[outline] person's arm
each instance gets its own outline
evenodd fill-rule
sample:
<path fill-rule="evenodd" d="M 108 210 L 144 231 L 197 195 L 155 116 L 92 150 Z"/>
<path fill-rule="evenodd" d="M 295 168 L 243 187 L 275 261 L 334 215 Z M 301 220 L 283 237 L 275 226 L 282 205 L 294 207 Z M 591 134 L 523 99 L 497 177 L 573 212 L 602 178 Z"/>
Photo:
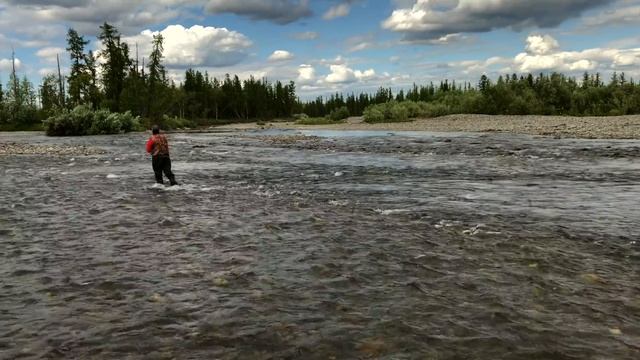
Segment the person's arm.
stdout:
<path fill-rule="evenodd" d="M 147 153 L 151 153 L 153 150 L 154 141 L 153 138 L 151 138 L 147 141 L 146 145 L 146 149 Z"/>

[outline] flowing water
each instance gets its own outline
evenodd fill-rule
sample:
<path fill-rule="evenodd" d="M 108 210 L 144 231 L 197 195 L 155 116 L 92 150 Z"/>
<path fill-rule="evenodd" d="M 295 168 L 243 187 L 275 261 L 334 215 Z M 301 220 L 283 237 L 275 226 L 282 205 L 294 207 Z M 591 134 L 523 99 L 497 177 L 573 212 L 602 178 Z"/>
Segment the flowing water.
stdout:
<path fill-rule="evenodd" d="M 0 142 L 83 145 L 105 149 L 104 155 L 74 156 L 0 156 L 0 358 L 155 359 L 415 359 L 640 359 L 640 141 L 565 140 L 509 135 L 341 132 L 304 132 L 318 137 L 285 137 L 296 132 L 171 134 L 173 169 L 181 186 L 169 188 L 154 185 L 150 160 L 144 153 L 145 134 L 104 137 L 58 138 L 21 134 L 0 134 Z"/>

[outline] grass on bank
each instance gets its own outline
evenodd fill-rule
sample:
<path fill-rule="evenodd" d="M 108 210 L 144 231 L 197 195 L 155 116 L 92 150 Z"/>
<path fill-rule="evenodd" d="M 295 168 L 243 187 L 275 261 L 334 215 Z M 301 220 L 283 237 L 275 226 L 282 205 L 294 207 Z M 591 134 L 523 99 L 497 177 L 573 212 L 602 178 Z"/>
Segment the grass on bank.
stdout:
<path fill-rule="evenodd" d="M 298 125 L 326 125 L 339 124 L 344 123 L 344 120 L 338 120 L 336 121 L 329 118 L 324 117 L 320 117 L 318 118 L 309 118 L 297 120 L 295 123 Z"/>
<path fill-rule="evenodd" d="M 417 118 L 430 118 L 453 114 L 452 109 L 443 104 L 422 102 L 406 101 L 400 102 L 392 101 L 387 103 L 372 105 L 366 108 L 363 113 L 364 120 L 368 123 L 381 123 L 404 122 L 412 121 Z"/>
<path fill-rule="evenodd" d="M 0 123 L 0 131 L 4 132 L 27 131 L 43 131 L 44 129 L 43 124 L 39 123 L 20 124 L 6 123 Z"/>
<path fill-rule="evenodd" d="M 294 115 L 294 118 L 296 118 L 296 124 L 301 125 L 327 125 L 344 123 L 344 120 L 348 118 L 350 115 L 348 108 L 344 106 L 334 110 L 328 115 L 324 117 L 311 118 L 305 114 Z"/>

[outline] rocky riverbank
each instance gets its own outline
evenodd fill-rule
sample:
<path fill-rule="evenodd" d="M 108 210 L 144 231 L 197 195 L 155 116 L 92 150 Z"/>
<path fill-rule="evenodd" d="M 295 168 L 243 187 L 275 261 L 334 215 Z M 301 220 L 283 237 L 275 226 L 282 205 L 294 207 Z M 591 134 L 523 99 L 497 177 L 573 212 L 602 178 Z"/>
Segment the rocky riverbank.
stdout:
<path fill-rule="evenodd" d="M 344 123 L 327 125 L 299 125 L 292 122 L 273 122 L 265 125 L 249 124 L 233 124 L 224 126 L 217 129 L 226 129 L 245 130 L 265 128 L 290 129 L 364 130 L 404 131 L 461 132 L 500 132 L 548 136 L 560 138 L 613 139 L 640 139 L 640 115 L 612 117 L 577 117 L 543 116 L 474 115 L 460 114 L 428 119 L 419 119 L 411 122 L 368 124 L 364 122 L 362 118 L 351 118 Z"/>
<path fill-rule="evenodd" d="M 94 155 L 103 154 L 106 152 L 100 149 L 84 146 L 77 146 L 54 144 L 42 145 L 22 143 L 0 143 L 0 156 L 5 155 L 38 155 L 61 156 L 73 156 Z"/>

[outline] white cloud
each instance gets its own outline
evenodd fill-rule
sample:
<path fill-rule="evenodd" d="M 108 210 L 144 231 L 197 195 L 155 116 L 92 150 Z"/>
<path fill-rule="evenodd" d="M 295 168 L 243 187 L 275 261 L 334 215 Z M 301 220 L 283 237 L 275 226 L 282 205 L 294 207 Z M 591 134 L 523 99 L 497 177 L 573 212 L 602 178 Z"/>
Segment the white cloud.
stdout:
<path fill-rule="evenodd" d="M 530 0 L 492 0 L 488 1 L 468 0 L 416 0 L 411 7 L 397 9 L 381 24 L 384 28 L 405 34 L 405 40 L 431 40 L 438 39 L 451 34 L 466 33 L 487 32 L 495 29 L 506 28 L 520 29 L 534 26 L 543 28 L 556 26 L 568 19 L 581 15 L 585 10 L 610 3 L 615 0 L 537 0 L 534 7 Z"/>
<path fill-rule="evenodd" d="M 57 60 L 57 55 L 61 56 L 60 57 L 60 58 L 64 58 L 66 54 L 66 50 L 60 47 L 46 47 L 37 51 L 36 54 L 39 57 L 43 60 L 49 62 L 56 62 Z"/>
<path fill-rule="evenodd" d="M 211 13 L 232 13 L 240 16 L 244 16 L 254 20 L 267 20 L 284 25 L 312 15 L 312 12 L 309 5 L 309 0 L 231 0 L 209 0 L 204 8 Z"/>
<path fill-rule="evenodd" d="M 294 58 L 293 54 L 287 51 L 283 50 L 276 50 L 269 56 L 268 60 L 273 62 L 290 60 Z"/>
<path fill-rule="evenodd" d="M 237 64 L 248 56 L 247 51 L 252 45 L 252 41 L 241 33 L 223 28 L 207 27 L 195 25 L 187 29 L 181 25 L 170 25 L 160 32 L 153 32 L 149 30 L 145 30 L 136 36 L 124 38 L 125 41 L 132 45 L 138 43 L 141 56 L 149 56 L 153 35 L 160 33 L 164 36 L 164 48 L 165 64 L 170 67 L 184 68 L 194 66 L 206 66 L 219 67 Z"/>
<path fill-rule="evenodd" d="M 38 74 L 43 77 L 47 75 L 54 74 L 54 75 L 57 74 L 57 68 L 42 68 L 38 70 Z"/>
<path fill-rule="evenodd" d="M 559 48 L 559 44 L 556 39 L 548 35 L 540 36 L 542 35 L 530 35 L 527 39 L 526 49 L 529 54 L 538 55 L 545 55 L 551 53 L 555 51 Z"/>
<path fill-rule="evenodd" d="M 312 65 L 305 64 L 303 64 L 299 66 L 298 71 L 297 83 L 301 85 L 308 85 L 312 84 L 316 82 L 316 78 L 315 69 Z"/>
<path fill-rule="evenodd" d="M 357 79 L 353 70 L 349 68 L 345 65 L 330 65 L 331 73 L 325 77 L 325 81 L 329 83 L 348 83 L 355 82 Z"/>
<path fill-rule="evenodd" d="M 326 20 L 332 20 L 336 18 L 343 17 L 349 15 L 351 8 L 350 4 L 346 3 L 340 3 L 342 4 L 335 5 L 328 9 L 328 11 L 322 16 Z"/>
<path fill-rule="evenodd" d="M 578 76 L 583 72 L 599 72 L 606 74 L 616 71 L 621 72 L 626 72 L 631 75 L 637 73 L 637 69 L 640 65 L 640 48 L 619 49 L 611 48 L 595 48 L 578 51 L 562 51 L 557 41 L 549 35 L 529 35 L 525 45 L 526 51 L 518 54 L 514 58 L 500 57 L 493 57 L 486 60 L 472 60 L 447 63 L 444 68 L 454 74 L 463 74 L 473 77 L 483 73 L 492 74 L 497 74 L 513 72 L 519 73 L 560 72 L 570 75 Z"/>
<path fill-rule="evenodd" d="M 614 9 L 608 9 L 596 15 L 590 16 L 584 19 L 583 26 L 587 28 L 596 28 L 604 26 L 617 26 L 634 25 L 638 24 L 638 19 L 640 16 L 640 6 L 626 6 L 628 7 L 618 6 Z"/>
<path fill-rule="evenodd" d="M 386 47 L 390 44 L 387 43 L 383 44 L 379 42 L 377 36 L 373 33 L 369 33 L 369 34 L 353 36 L 346 39 L 345 43 L 347 47 L 347 52 L 356 52 L 370 49 L 378 47 Z"/>
<path fill-rule="evenodd" d="M 333 59 L 322 59 L 318 61 L 320 64 L 328 66 L 333 65 L 342 65 L 346 64 L 346 61 L 340 54 Z"/>
<path fill-rule="evenodd" d="M 365 81 L 370 80 L 375 78 L 376 74 L 374 70 L 370 69 L 363 71 L 358 70 L 354 70 L 350 68 L 344 64 L 339 65 L 330 65 L 329 67 L 331 72 L 326 76 L 325 81 L 331 84 L 343 84 L 352 83 L 358 81 Z"/>
<path fill-rule="evenodd" d="M 0 71 L 5 72 L 11 72 L 12 70 L 12 59 L 0 59 Z M 15 64 L 16 70 L 18 70 L 22 67 L 22 63 L 20 59 L 16 58 L 15 60 Z"/>
<path fill-rule="evenodd" d="M 369 70 L 362 71 L 356 70 L 354 73 L 357 79 L 361 81 L 365 81 L 373 79 L 376 77 L 376 72 L 372 69 L 367 69 Z"/>
<path fill-rule="evenodd" d="M 6 29 L 39 37 L 46 37 L 54 33 L 66 32 L 66 25 L 73 27 L 82 34 L 95 35 L 99 32 L 98 27 L 105 21 L 114 25 L 124 34 L 132 33 L 141 27 L 165 22 L 177 17 L 184 12 L 177 7 L 189 2 L 183 0 L 111 0 L 107 1 L 97 0 L 90 0 L 66 1 L 62 0 L 50 1 L 39 0 L 31 1 L 12 1 L 0 12 L 0 28 Z"/>
<path fill-rule="evenodd" d="M 571 72 L 578 72 L 600 70 L 618 70 L 623 71 L 628 67 L 640 65 L 640 48 L 632 49 L 606 49 L 597 48 L 580 51 L 559 51 L 559 45 L 556 40 L 546 34 L 543 42 L 540 36 L 532 35 L 527 40 L 527 52 L 518 54 L 514 60 L 515 68 L 522 72 L 552 71 Z"/>
<path fill-rule="evenodd" d="M 318 38 L 319 37 L 319 33 L 311 31 L 306 31 L 308 32 L 302 32 L 293 34 L 293 37 L 298 40 L 314 40 Z"/>

